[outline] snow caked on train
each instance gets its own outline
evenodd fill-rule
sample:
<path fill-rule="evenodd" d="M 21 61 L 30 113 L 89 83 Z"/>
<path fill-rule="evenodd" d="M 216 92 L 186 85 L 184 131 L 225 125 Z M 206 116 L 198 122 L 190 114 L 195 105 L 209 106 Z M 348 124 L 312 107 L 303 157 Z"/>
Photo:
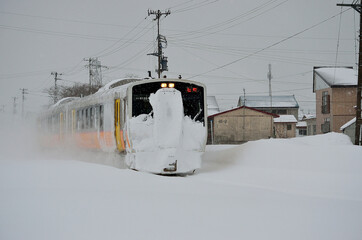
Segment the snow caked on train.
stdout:
<path fill-rule="evenodd" d="M 192 81 L 180 79 L 165 79 L 127 79 L 115 80 L 105 85 L 94 94 L 80 98 L 64 98 L 52 106 L 40 115 L 38 122 L 40 128 L 42 145 L 51 147 L 56 146 L 76 146 L 81 148 L 111 152 L 115 151 L 125 156 L 125 164 L 132 169 L 159 174 L 188 174 L 201 167 L 201 156 L 205 149 L 207 134 L 207 119 L 206 90 L 205 85 Z"/>

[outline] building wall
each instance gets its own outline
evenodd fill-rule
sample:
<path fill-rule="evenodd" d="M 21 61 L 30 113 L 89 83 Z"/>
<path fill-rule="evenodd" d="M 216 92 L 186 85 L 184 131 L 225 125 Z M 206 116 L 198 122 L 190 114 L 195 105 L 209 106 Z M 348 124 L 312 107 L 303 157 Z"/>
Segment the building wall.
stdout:
<path fill-rule="evenodd" d="M 218 115 L 212 118 L 213 129 L 214 133 L 214 144 L 232 144 L 241 143 L 252 140 L 265 139 L 272 137 L 273 121 L 273 116 L 266 114 L 246 108 L 242 108 L 237 110 Z"/>
<path fill-rule="evenodd" d="M 306 119 L 303 121 L 307 122 L 307 134 L 308 136 L 312 135 L 316 135 L 316 118 L 311 118 L 313 119 Z"/>
<path fill-rule="evenodd" d="M 326 119 L 328 118 L 331 119 L 331 110 L 330 113 L 324 114 L 322 112 L 322 95 L 324 91 L 327 91 L 330 96 L 332 95 L 332 89 L 330 88 L 325 88 L 327 89 L 316 90 L 316 128 L 317 134 L 321 134 L 322 132 L 322 124 L 324 124 Z"/>
<path fill-rule="evenodd" d="M 328 117 L 330 120 L 330 131 L 337 132 L 341 132 L 340 127 L 354 117 L 355 117 L 355 111 L 354 107 L 356 104 L 356 87 L 351 87 L 349 88 L 330 88 L 318 90 L 316 92 L 316 116 L 317 134 L 321 134 L 322 130 L 321 126 L 325 121 Z M 330 96 L 330 112 L 326 114 L 322 114 L 322 95 L 324 91 L 327 91 Z"/>
<path fill-rule="evenodd" d="M 354 107 L 356 105 L 356 101 L 357 97 L 356 88 L 332 88 L 331 108 L 332 120 L 331 131 L 336 132 L 341 132 L 340 127 L 344 125 L 347 122 L 354 118 L 356 114 Z"/>
<path fill-rule="evenodd" d="M 276 122 L 275 124 L 274 122 L 275 133 L 275 137 L 278 138 L 292 138 L 296 137 L 296 123 L 280 123 Z M 292 126 L 290 130 L 288 130 L 288 125 Z"/>

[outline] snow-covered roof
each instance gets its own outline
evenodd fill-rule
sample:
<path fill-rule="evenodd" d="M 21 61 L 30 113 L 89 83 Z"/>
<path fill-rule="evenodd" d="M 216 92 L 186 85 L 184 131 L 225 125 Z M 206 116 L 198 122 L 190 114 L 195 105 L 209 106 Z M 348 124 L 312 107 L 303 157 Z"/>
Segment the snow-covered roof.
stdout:
<path fill-rule="evenodd" d="M 245 108 L 250 110 L 259 112 L 264 114 L 269 115 L 275 118 L 276 117 L 280 116 L 279 115 L 271 113 L 270 113 L 260 110 L 248 107 L 249 106 L 243 106 L 239 107 L 233 108 L 232 109 L 217 113 L 213 114 L 208 113 L 208 117 L 214 118 L 213 117 L 221 115 L 227 113 L 235 111 L 241 109 Z"/>
<path fill-rule="evenodd" d="M 322 67 L 320 68 L 316 68 L 314 69 L 315 73 L 319 75 L 329 86 L 344 86 L 357 85 L 357 74 L 355 70 L 351 68 L 341 67 L 336 67 L 338 68 L 332 67 Z"/>
<path fill-rule="evenodd" d="M 215 96 L 207 96 L 207 105 L 208 109 L 211 109 L 219 111 L 219 106 L 218 104 Z"/>
<path fill-rule="evenodd" d="M 299 107 L 298 103 L 295 98 L 294 95 L 288 95 L 284 96 L 272 96 L 270 100 L 270 96 L 246 96 L 245 99 L 245 105 L 244 102 L 244 98 L 242 95 L 239 99 L 240 106 L 244 106 L 243 105 L 254 108 L 261 108 L 270 107 L 271 101 L 272 103 L 272 107 L 277 108 L 286 107 L 293 108 L 297 108 Z"/>
<path fill-rule="evenodd" d="M 356 117 L 352 119 L 340 127 L 341 132 L 342 131 L 346 128 L 352 125 L 352 124 L 356 122 Z"/>
<path fill-rule="evenodd" d="M 215 96 L 207 96 L 207 110 L 208 116 L 216 114 L 218 114 L 220 111 L 217 101 Z"/>
<path fill-rule="evenodd" d="M 141 81 L 143 79 L 133 79 L 126 78 L 122 79 L 116 79 L 111 81 L 98 90 L 97 93 L 99 93 L 113 88 L 118 86 L 125 85 L 125 84 L 137 81 Z"/>
<path fill-rule="evenodd" d="M 297 123 L 297 121 L 294 115 L 280 115 L 280 117 L 278 118 L 274 118 L 274 123 Z"/>
<path fill-rule="evenodd" d="M 296 127 L 307 127 L 307 122 L 303 121 L 299 121 L 301 122 L 297 122 Z"/>
<path fill-rule="evenodd" d="M 312 119 L 316 118 L 316 116 L 312 114 L 304 114 L 302 118 L 304 120 Z"/>
<path fill-rule="evenodd" d="M 54 108 L 61 105 L 72 101 L 76 99 L 79 99 L 79 97 L 65 97 L 67 98 L 63 98 L 53 105 L 52 104 L 51 108 Z"/>

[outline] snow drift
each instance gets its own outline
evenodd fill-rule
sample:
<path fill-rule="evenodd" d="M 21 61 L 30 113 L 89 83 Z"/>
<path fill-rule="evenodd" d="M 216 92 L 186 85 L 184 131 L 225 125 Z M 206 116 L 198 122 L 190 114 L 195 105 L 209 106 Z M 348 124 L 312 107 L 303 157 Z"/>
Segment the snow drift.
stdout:
<path fill-rule="evenodd" d="M 351 144 L 345 135 L 333 133 L 310 137 L 283 140 L 273 139 L 250 142 L 239 146 L 208 146 L 204 155 L 202 167 L 197 174 L 186 177 L 165 177 L 129 170 L 75 161 L 68 157 L 57 156 L 57 160 L 50 157 L 31 153 L 31 149 L 21 147 L 18 143 L 24 144 L 32 138 L 22 141 L 18 138 L 22 132 L 15 128 L 11 130 L 17 148 L 5 149 L 9 144 L 6 139 L 1 139 L 0 172 L 0 238 L 16 240 L 69 239 L 257 239 L 319 239 L 333 240 L 348 239 L 359 239 L 362 235 L 362 148 Z"/>

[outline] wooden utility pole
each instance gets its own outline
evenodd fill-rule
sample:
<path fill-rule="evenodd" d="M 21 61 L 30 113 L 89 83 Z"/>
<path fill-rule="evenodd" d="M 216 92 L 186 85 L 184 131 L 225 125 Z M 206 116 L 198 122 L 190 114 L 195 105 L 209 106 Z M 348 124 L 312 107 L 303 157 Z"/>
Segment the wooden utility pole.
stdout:
<path fill-rule="evenodd" d="M 270 113 L 272 113 L 272 92 L 271 83 L 272 75 L 271 68 L 271 64 L 268 65 L 269 69 L 267 76 L 269 81 L 269 89 L 270 105 Z"/>
<path fill-rule="evenodd" d="M 16 108 L 17 104 L 16 103 L 17 97 L 12 97 L 13 99 L 13 115 L 16 115 Z"/>
<path fill-rule="evenodd" d="M 161 74 L 164 69 L 161 63 L 163 57 L 162 54 L 162 41 L 166 41 L 164 36 L 160 35 L 160 18 L 163 14 L 164 15 L 166 16 L 171 14 L 170 10 L 163 12 L 162 12 L 159 10 L 155 11 L 151 10 L 148 10 L 148 16 L 153 15 L 155 15 L 155 19 L 153 20 L 157 20 L 157 26 L 158 30 L 157 37 L 157 53 L 150 54 L 158 57 L 158 70 L 157 68 L 158 78 L 162 77 L 161 76 Z"/>
<path fill-rule="evenodd" d="M 19 90 L 23 91 L 22 92 L 22 118 L 24 118 L 24 106 L 25 98 L 25 94 L 28 94 L 28 89 L 23 88 Z"/>
<path fill-rule="evenodd" d="M 361 139 L 361 126 L 362 122 L 361 115 L 361 106 L 362 74 L 362 34 L 362 18 L 361 13 L 362 5 L 360 1 L 356 0 L 355 0 L 350 4 L 337 4 L 337 6 L 346 7 L 350 7 L 359 12 L 360 16 L 360 21 L 359 42 L 359 52 L 358 69 L 358 73 L 357 94 L 357 99 L 356 116 L 355 137 L 355 145 L 360 145 L 362 144 Z"/>

